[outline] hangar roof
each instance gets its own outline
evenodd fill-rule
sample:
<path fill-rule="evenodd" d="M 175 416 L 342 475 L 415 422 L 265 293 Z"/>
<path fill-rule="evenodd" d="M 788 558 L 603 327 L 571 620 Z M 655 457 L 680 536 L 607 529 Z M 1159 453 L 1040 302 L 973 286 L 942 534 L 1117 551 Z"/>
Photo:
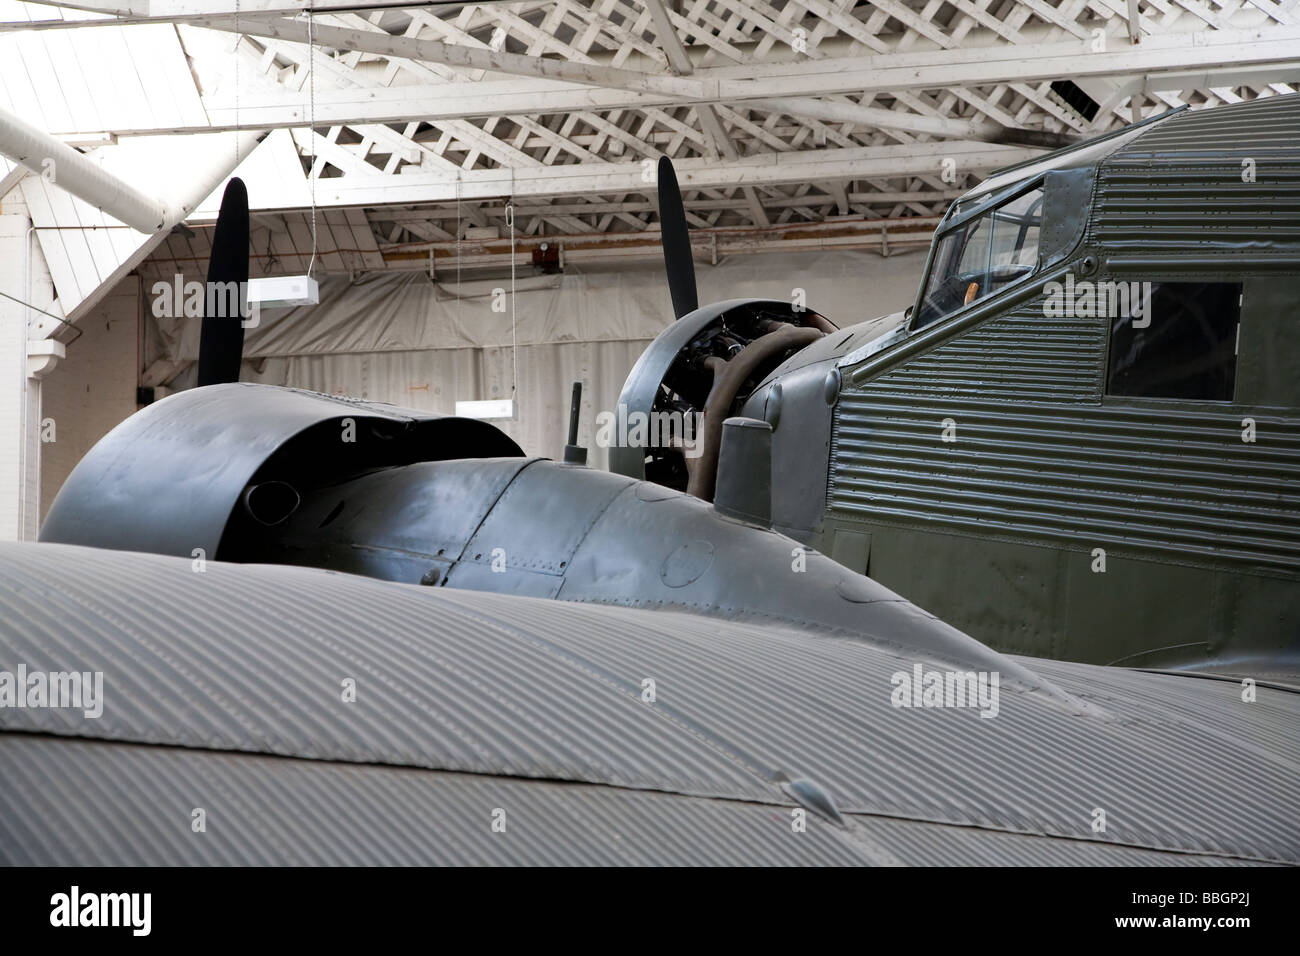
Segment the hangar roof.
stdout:
<path fill-rule="evenodd" d="M 1300 73 L 1300 31 L 1292 0 L 1101 2 L 871 0 L 530 0 L 508 3 L 402 5 L 391 0 L 315 0 L 309 22 L 297 0 L 77 0 L 61 5 L 0 0 L 0 106 L 104 160 L 143 189 L 179 190 L 197 159 L 183 147 L 194 140 L 205 156 L 236 155 L 228 130 L 273 131 L 240 164 L 254 209 L 254 275 L 302 273 L 312 256 L 310 203 L 315 201 L 318 265 L 332 272 L 428 268 L 431 257 L 500 262 L 509 199 L 521 243 L 563 240 L 568 255 L 624 254 L 643 232 L 655 247 L 658 227 L 648 161 L 672 156 L 698 242 L 716 242 L 722 253 L 809 243 L 872 246 L 902 243 L 900 220 L 931 228 L 948 203 L 994 169 L 1036 158 L 1072 137 L 1088 137 L 1185 104 L 1197 109 L 1290 92 Z M 100 284 L 145 262 L 145 273 L 195 272 L 204 261 L 217 196 L 202 203 L 189 228 L 148 242 L 62 197 L 54 186 L 30 175 L 22 186 L 66 316 L 80 315 Z M 147 154 L 181 157 L 148 170 Z M 0 195 L 14 184 L 0 165 Z"/>

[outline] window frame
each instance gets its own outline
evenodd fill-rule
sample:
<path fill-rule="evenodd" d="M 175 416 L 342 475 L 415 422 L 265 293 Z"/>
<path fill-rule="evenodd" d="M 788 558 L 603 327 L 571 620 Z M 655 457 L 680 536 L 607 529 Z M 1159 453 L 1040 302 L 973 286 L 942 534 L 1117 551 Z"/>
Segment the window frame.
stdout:
<path fill-rule="evenodd" d="M 1234 332 L 1234 364 L 1232 394 L 1229 398 L 1195 398 L 1172 396 L 1134 395 L 1110 392 L 1112 352 L 1114 345 L 1113 319 L 1107 318 L 1102 327 L 1104 331 L 1104 346 L 1102 350 L 1098 388 L 1099 401 L 1102 406 L 1153 407 L 1184 409 L 1190 404 L 1201 404 L 1222 407 L 1236 406 L 1241 382 L 1241 360 L 1240 341 L 1242 326 L 1245 321 L 1245 298 L 1248 285 L 1247 278 L 1238 273 L 1211 272 L 1191 278 L 1185 271 L 1147 273 L 1131 276 L 1113 273 L 1107 276 L 1089 277 L 1094 281 L 1149 281 L 1153 288 L 1162 285 L 1193 284 L 1222 284 L 1239 286 L 1237 322 Z"/>
<path fill-rule="evenodd" d="M 907 328 L 909 335 L 942 324 L 978 305 L 985 305 L 1033 280 L 1042 271 L 1042 257 L 1041 248 L 1031 271 L 1020 278 L 1006 284 L 996 291 L 962 306 L 918 328 L 917 323 L 935 265 L 935 255 L 944 239 L 970 222 L 1014 201 L 1031 192 L 1044 189 L 1046 175 L 1046 171 L 981 197 L 971 208 L 958 214 L 956 209 L 962 202 L 961 198 L 954 201 L 937 227 L 930 246 L 923 276 L 913 304 L 909 310 Z M 991 247 L 993 227 L 991 219 L 989 240 Z M 1043 225 L 1040 221 L 1040 244 Z"/>

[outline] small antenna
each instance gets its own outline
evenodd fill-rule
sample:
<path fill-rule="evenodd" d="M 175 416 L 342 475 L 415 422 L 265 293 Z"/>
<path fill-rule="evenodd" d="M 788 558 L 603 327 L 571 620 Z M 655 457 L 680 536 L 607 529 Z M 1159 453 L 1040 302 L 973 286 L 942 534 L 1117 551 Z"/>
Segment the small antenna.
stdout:
<path fill-rule="evenodd" d="M 564 448 L 563 463 L 573 465 L 585 465 L 587 461 L 587 449 L 577 444 L 580 418 L 580 410 L 582 391 L 582 381 L 574 381 L 572 389 L 568 442 Z"/>

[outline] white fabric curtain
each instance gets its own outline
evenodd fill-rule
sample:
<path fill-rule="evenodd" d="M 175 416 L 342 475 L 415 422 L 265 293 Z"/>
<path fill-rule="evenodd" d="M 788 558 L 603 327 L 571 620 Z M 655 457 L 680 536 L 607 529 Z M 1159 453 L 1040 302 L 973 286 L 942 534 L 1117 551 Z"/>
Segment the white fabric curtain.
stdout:
<path fill-rule="evenodd" d="M 243 380 L 305 388 L 450 414 L 459 400 L 516 398 L 517 420 L 495 422 L 529 453 L 559 458 L 567 436 L 568 406 L 572 382 L 584 382 L 580 435 L 594 467 L 607 467 L 607 453 L 592 446 L 598 412 L 615 410 L 624 379 L 641 352 L 672 320 L 671 304 L 661 267 L 650 262 L 569 266 L 562 275 L 517 277 L 512 304 L 509 278 L 455 284 L 454 273 L 434 281 L 424 272 L 369 273 L 352 282 L 340 275 L 323 280 L 319 306 L 263 312 L 259 326 L 246 334 Z M 901 309 L 912 302 L 924 264 L 924 250 L 909 250 L 886 258 L 864 251 L 748 255 L 697 268 L 701 303 L 744 296 L 787 299 L 804 290 L 807 305 L 843 327 Z M 198 321 L 150 317 L 147 359 L 197 359 Z M 185 388 L 194 380 L 194 366 L 170 383 Z"/>

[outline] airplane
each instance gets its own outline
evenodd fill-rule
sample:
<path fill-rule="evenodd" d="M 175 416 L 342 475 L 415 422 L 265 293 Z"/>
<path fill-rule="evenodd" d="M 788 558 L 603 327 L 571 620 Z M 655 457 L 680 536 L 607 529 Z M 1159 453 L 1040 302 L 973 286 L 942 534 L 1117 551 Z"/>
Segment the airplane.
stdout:
<path fill-rule="evenodd" d="M 734 414 L 772 425 L 771 521 L 774 528 L 915 601 L 990 646 L 1009 652 L 1105 664 L 1295 677 L 1300 668 L 1300 329 L 1300 96 L 1286 94 L 1208 110 L 1178 109 L 998 172 L 953 202 L 936 230 L 916 301 L 904 311 L 839 329 L 798 302 L 741 298 L 697 308 L 690 244 L 676 179 L 664 160 L 659 181 L 665 257 L 676 319 L 643 353 L 625 382 L 618 406 L 630 415 L 703 416 L 702 449 L 631 441 L 611 451 L 611 470 L 712 499 L 720 425 Z"/>
<path fill-rule="evenodd" d="M 572 601 L 680 609 L 737 620 L 764 619 L 921 649 L 970 666 L 997 661 L 987 648 L 867 577 L 849 570 L 769 528 L 769 494 L 749 480 L 757 460 L 768 471 L 770 428 L 766 423 L 732 419 L 722 448 L 721 483 L 712 503 L 658 485 L 588 468 L 524 455 L 514 442 L 491 423 L 280 387 L 238 382 L 243 314 L 215 315 L 208 311 L 202 321 L 198 387 L 172 395 L 135 413 L 99 441 L 76 466 L 50 506 L 38 540 L 218 561 L 307 565 L 425 586 L 467 588 Z M 224 190 L 207 278 L 209 288 L 236 288 L 247 275 L 247 188 L 235 177 Z M 1043 683 L 1017 664 L 1001 663 L 1032 687 Z"/>
<path fill-rule="evenodd" d="M 774 527 L 773 444 L 781 423 L 732 415 L 719 428 L 711 501 L 646 480 L 527 456 L 492 424 L 237 380 L 240 314 L 204 317 L 199 386 L 146 407 L 114 429 L 81 460 L 52 505 L 38 543 L 0 547 L 0 703 L 0 772 L 0 863 L 482 863 L 1135 864 L 1300 862 L 1300 793 L 1294 785 L 1300 694 L 1284 683 L 1156 674 L 1003 654 Z M 224 194 L 207 280 L 224 284 L 247 274 L 247 192 L 234 180 Z M 15 703 L 23 675 L 102 675 L 101 715 Z M 192 840 L 197 819 L 226 822 Z M 809 315 L 784 324 L 823 332 Z"/>
<path fill-rule="evenodd" d="M 997 174 L 954 203 L 935 234 L 922 299 L 909 310 L 842 329 L 797 302 L 741 298 L 698 308 L 686 220 L 672 164 L 661 159 L 658 181 L 668 283 L 677 318 L 638 360 L 622 390 L 620 410 L 702 423 L 689 455 L 681 433 L 651 448 L 614 446 L 610 470 L 718 505 L 709 511 L 668 493 L 653 523 L 623 509 L 626 501 L 655 494 L 555 462 L 524 459 L 515 443 L 487 424 L 239 384 L 240 324 L 215 316 L 204 318 L 200 359 L 201 390 L 147 408 L 111 432 L 75 470 L 49 510 L 41 540 L 256 561 L 304 563 L 402 580 L 565 597 L 730 608 L 800 602 L 799 614 L 828 625 L 827 602 L 803 590 L 810 580 L 834 587 L 820 569 L 776 595 L 746 586 L 745 558 L 717 563 L 735 582 L 714 594 L 667 586 L 633 536 L 656 531 L 676 547 L 697 521 L 730 531 L 738 514 L 793 540 L 757 539 L 820 567 L 827 555 L 896 605 L 899 593 L 994 649 L 1091 662 L 1293 678 L 1297 672 L 1300 426 L 1289 365 L 1296 335 L 1275 317 L 1297 301 L 1296 246 L 1252 197 L 1278 194 L 1300 155 L 1289 132 L 1300 114 L 1300 96 L 1281 96 L 1209 111 L 1177 110 Z M 1227 168 L 1200 148 L 1206 136 L 1255 128 L 1250 160 L 1223 184 L 1216 229 L 1188 226 L 1187 196 Z M 246 280 L 247 196 L 227 196 L 209 271 L 209 283 Z M 1063 293 L 1104 289 L 1149 314 L 1052 314 L 1053 284 Z M 1134 196 L 1174 175 L 1202 183 L 1156 192 L 1149 218 L 1171 231 L 1167 241 L 1132 226 Z M 1153 389 L 1231 389 L 1232 401 L 1136 394 L 1143 374 Z M 152 445 L 150 457 L 184 473 L 184 497 L 168 488 L 173 472 L 131 465 Z M 341 407 L 366 413 L 359 440 L 343 441 Z M 1015 235 L 1013 251 L 996 253 L 981 232 Z M 428 434 L 436 453 L 393 438 L 400 432 Z M 490 536 L 521 527 L 537 530 L 505 547 Z M 732 468 L 720 468 L 723 431 L 735 442 Z M 1205 249 L 1217 252 L 1219 273 L 1206 272 Z M 984 272 L 966 268 L 978 247 Z M 587 528 L 581 554 L 572 527 Z"/>
<path fill-rule="evenodd" d="M 1300 863 L 1299 694 L 1282 686 L 1007 657 L 971 671 L 989 706 L 946 706 L 949 665 L 907 648 L 766 620 L 728 620 L 706 615 L 400 583 L 306 567 L 245 564 L 48 543 L 0 543 L 0 703 L 17 676 L 78 674 L 101 691 L 79 707 L 0 705 L 0 866 L 375 865 L 1228 866 Z M 941 674 L 944 692 L 900 700 L 919 672 L 927 687 Z M 985 667 L 1007 667 L 1000 684 L 978 681 Z M 1013 672 L 1028 668 L 1048 689 L 1027 687 Z"/>
<path fill-rule="evenodd" d="M 909 310 L 842 329 L 798 302 L 740 298 L 698 308 L 688 230 L 672 162 L 661 159 L 658 179 L 666 268 L 676 319 L 641 356 L 624 384 L 619 411 L 702 423 L 694 437 L 679 430 L 650 449 L 629 443 L 611 448 L 611 475 L 530 458 L 493 426 L 295 391 L 238 384 L 242 327 L 216 315 L 203 320 L 199 388 L 141 410 L 108 435 L 80 462 L 51 506 L 40 539 L 233 560 L 303 563 L 406 581 L 593 600 L 793 613 L 824 625 L 842 626 L 823 594 L 836 585 L 825 558 L 858 573 L 855 586 L 886 596 L 865 603 L 902 607 L 900 595 L 993 649 L 1065 659 L 1294 679 L 1300 668 L 1300 493 L 1300 395 L 1291 360 L 1299 334 L 1277 319 L 1299 301 L 1300 249 L 1285 227 L 1288 176 L 1298 176 L 1300 96 L 1278 96 L 1214 110 L 1171 112 L 996 174 L 955 202 L 936 232 L 919 301 Z M 770 531 L 690 589 L 670 586 L 656 568 L 702 522 L 711 535 L 734 535 L 737 518 Z M 246 280 L 247 197 L 233 180 L 218 225 L 208 283 Z M 789 580 L 780 595 L 753 585 L 749 558 L 768 549 L 814 565 L 813 574 Z M 1249 130 L 1250 157 L 1205 150 L 1205 141 Z M 626 503 L 663 496 L 653 522 Z M 345 440 L 345 408 L 361 414 L 365 427 Z M 1203 203 L 1216 218 L 1207 226 L 1187 210 Z M 651 493 L 617 476 L 669 489 Z M 638 543 L 651 533 L 662 556 Z M 725 468 L 723 434 L 735 445 Z"/>

